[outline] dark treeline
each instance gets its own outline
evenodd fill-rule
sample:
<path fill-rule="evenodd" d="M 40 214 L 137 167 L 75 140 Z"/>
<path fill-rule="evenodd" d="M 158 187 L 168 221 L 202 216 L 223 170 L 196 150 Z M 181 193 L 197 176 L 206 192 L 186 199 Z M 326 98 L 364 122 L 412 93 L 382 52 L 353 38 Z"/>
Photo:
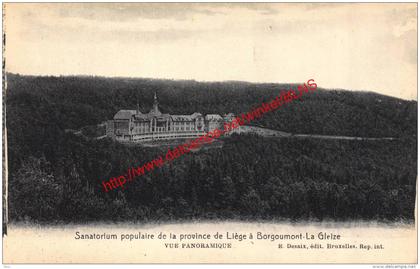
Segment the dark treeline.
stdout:
<path fill-rule="evenodd" d="M 250 111 L 254 107 L 258 106 L 264 101 L 269 101 L 283 90 L 290 88 L 291 84 L 256 84 L 241 82 L 223 82 L 205 83 L 193 81 L 184 81 L 87 77 L 32 77 L 9 74 L 7 78 L 9 90 L 7 94 L 8 108 L 12 113 L 34 113 L 40 124 L 55 124 L 60 129 L 77 129 L 87 125 L 92 125 L 112 118 L 119 109 L 136 109 L 137 99 L 143 112 L 148 112 L 152 106 L 154 91 L 158 94 L 161 109 L 164 113 L 177 114 L 191 114 L 198 111 L 204 114 L 217 113 L 222 114 L 230 112 L 237 114 Z M 319 88 L 316 93 L 293 102 L 293 106 L 283 107 L 275 112 L 266 114 L 257 124 L 272 128 L 295 133 L 328 134 L 373 137 L 417 135 L 417 102 L 398 99 L 373 93 L 332 90 L 325 91 Z"/>
<path fill-rule="evenodd" d="M 79 222 L 98 220 L 169 220 L 198 218 L 273 219 L 281 218 L 298 219 L 381 219 L 394 220 L 414 218 L 414 210 L 417 158 L 417 102 L 407 101 L 371 93 L 320 90 L 272 113 L 268 113 L 256 124 L 287 132 L 376 137 L 398 137 L 392 141 L 344 141 L 286 138 L 263 138 L 255 136 L 235 136 L 224 139 L 223 148 L 204 148 L 198 152 L 185 156 L 126 185 L 126 190 L 103 193 L 100 182 L 125 172 L 128 167 L 140 165 L 165 152 L 166 148 L 127 147 L 107 139 L 95 141 L 76 136 L 65 131 L 99 123 L 111 118 L 120 109 L 135 109 L 138 98 L 143 112 L 150 109 L 154 91 L 158 92 L 162 110 L 172 114 L 245 112 L 278 94 L 279 89 L 286 89 L 290 85 L 254 84 L 237 82 L 215 83 L 200 83 L 193 81 L 179 81 L 136 79 L 110 79 L 94 77 L 31 77 L 8 74 L 8 86 L 6 94 L 9 179 L 9 212 L 11 220 Z"/>

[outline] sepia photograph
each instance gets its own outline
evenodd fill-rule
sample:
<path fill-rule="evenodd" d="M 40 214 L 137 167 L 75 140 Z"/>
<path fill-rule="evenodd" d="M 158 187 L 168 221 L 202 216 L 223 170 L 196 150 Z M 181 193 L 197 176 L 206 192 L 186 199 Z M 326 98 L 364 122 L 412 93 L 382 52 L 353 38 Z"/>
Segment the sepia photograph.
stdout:
<path fill-rule="evenodd" d="M 3 264 L 63 263 L 170 263 L 383 264 L 417 264 L 417 169 L 418 165 L 417 42 L 417 3 L 3 3 Z M 121 255 L 111 255 L 117 247 Z"/>

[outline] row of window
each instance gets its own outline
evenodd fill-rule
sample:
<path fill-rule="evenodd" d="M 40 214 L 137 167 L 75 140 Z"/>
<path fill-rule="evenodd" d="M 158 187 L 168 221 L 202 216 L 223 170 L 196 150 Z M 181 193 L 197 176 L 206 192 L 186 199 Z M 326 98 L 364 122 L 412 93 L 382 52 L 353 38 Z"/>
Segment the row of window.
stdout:
<path fill-rule="evenodd" d="M 149 136 L 143 136 L 145 137 L 139 136 L 133 136 L 133 140 L 137 141 L 142 140 L 160 139 L 164 139 L 179 138 L 187 138 L 193 136 L 198 136 L 198 134 L 190 135 L 192 134 L 172 134 L 174 135 L 155 136 L 157 135 Z"/>
<path fill-rule="evenodd" d="M 195 127 L 193 126 L 184 126 L 180 127 L 173 127 L 172 129 L 168 127 L 168 131 L 195 131 Z M 149 132 L 150 128 L 143 128 L 143 126 L 136 128 L 136 131 L 139 132 Z M 154 132 L 166 132 L 165 128 L 159 128 Z"/>
<path fill-rule="evenodd" d="M 183 126 L 187 125 L 188 127 L 188 125 L 193 126 L 195 125 L 195 122 L 172 122 L 172 127 L 173 126 Z M 141 126 L 148 126 L 151 124 L 148 122 L 134 122 L 134 126 L 136 127 Z M 169 122 L 168 125 L 168 126 L 171 125 Z"/>

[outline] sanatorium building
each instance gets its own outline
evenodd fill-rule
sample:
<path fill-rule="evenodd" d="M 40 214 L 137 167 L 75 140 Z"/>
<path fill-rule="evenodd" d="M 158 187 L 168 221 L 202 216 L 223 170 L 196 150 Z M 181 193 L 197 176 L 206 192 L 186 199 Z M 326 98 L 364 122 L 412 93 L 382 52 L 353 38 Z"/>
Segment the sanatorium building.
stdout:
<path fill-rule="evenodd" d="M 157 97 L 155 92 L 153 107 L 149 112 L 144 114 L 140 112 L 139 107 L 135 110 L 121 110 L 117 112 L 112 120 L 107 121 L 106 128 L 106 135 L 120 142 L 146 142 L 160 140 L 165 140 L 189 138 L 194 138 L 205 134 L 217 128 L 222 128 L 225 122 L 230 122 L 234 117 L 233 113 L 225 114 L 223 117 L 217 114 L 208 114 L 204 116 L 200 113 L 196 112 L 190 115 L 173 115 L 162 113 L 159 109 L 159 105 Z"/>

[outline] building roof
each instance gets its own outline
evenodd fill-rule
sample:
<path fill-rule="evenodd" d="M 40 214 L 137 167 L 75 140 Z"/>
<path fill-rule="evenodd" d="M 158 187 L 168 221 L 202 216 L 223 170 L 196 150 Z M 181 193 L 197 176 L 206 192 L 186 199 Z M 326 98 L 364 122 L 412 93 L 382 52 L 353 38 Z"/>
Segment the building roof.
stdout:
<path fill-rule="evenodd" d="M 206 120 L 210 121 L 214 121 L 223 120 L 223 119 L 220 115 L 216 114 L 207 114 L 205 117 Z"/>
<path fill-rule="evenodd" d="M 194 117 L 193 119 L 192 115 L 171 115 L 172 120 L 177 121 L 193 121 Z"/>
<path fill-rule="evenodd" d="M 153 118 L 162 119 L 166 120 L 168 118 L 172 116 L 169 114 L 162 114 L 162 113 L 157 115 L 157 114 L 150 113 L 146 114 L 138 113 L 140 114 L 136 114 L 135 117 L 136 119 L 149 120 Z"/>
<path fill-rule="evenodd" d="M 157 105 L 154 105 L 150 111 L 149 111 L 148 115 L 153 116 L 160 116 L 162 114 Z"/>
<path fill-rule="evenodd" d="M 124 119 L 128 120 L 129 119 L 134 115 L 136 114 L 136 110 L 121 110 L 119 111 L 115 114 L 114 119 Z"/>
<path fill-rule="evenodd" d="M 196 119 L 198 117 L 202 117 L 202 114 L 197 112 L 194 113 L 190 115 L 171 115 L 172 120 L 175 121 L 192 121 Z"/>
<path fill-rule="evenodd" d="M 113 120 L 128 120 L 134 117 L 139 120 L 149 120 L 155 118 L 162 120 L 166 120 L 170 118 L 174 121 L 193 121 L 199 117 L 203 117 L 202 113 L 195 112 L 190 115 L 172 115 L 165 113 L 164 115 L 159 109 L 159 104 L 157 100 L 156 92 L 154 98 L 154 103 L 152 108 L 149 112 L 144 114 L 139 111 L 135 110 L 121 110 L 116 113 Z M 209 114 L 205 116 L 205 120 L 224 120 L 221 116 L 217 114 Z M 234 114 L 230 113 L 224 116 L 229 115 L 231 118 Z"/>
<path fill-rule="evenodd" d="M 195 112 L 191 115 L 192 117 L 193 118 L 202 117 L 202 114 L 197 112 Z"/>

